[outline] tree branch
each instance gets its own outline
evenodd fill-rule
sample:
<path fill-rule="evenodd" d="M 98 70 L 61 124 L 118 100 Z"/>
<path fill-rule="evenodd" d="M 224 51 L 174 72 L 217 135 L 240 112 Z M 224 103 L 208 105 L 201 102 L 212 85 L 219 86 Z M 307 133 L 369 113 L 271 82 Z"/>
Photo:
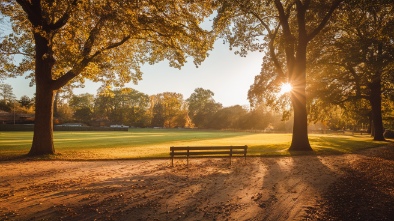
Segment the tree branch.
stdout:
<path fill-rule="evenodd" d="M 96 24 L 92 30 L 90 31 L 89 36 L 86 41 L 85 40 L 84 47 L 82 53 L 82 57 L 88 57 L 91 51 L 92 51 L 93 45 L 96 39 L 96 37 L 99 33 L 101 28 L 102 27 L 105 20 L 104 16 L 103 18 L 102 16 L 99 21 Z"/>
<path fill-rule="evenodd" d="M 68 7 L 62 17 L 60 18 L 54 23 L 49 24 L 48 27 L 51 30 L 55 30 L 59 29 L 65 25 L 68 21 L 70 17 L 70 13 L 71 13 L 73 7 L 77 5 L 77 0 L 74 0 Z"/>
<path fill-rule="evenodd" d="M 27 14 L 28 15 L 28 19 L 32 24 L 35 27 L 42 25 L 41 22 L 41 17 L 42 12 L 40 0 L 30 0 L 32 1 L 26 0 L 16 0 L 17 2 Z"/>
<path fill-rule="evenodd" d="M 335 0 L 331 5 L 331 6 L 328 12 L 323 19 L 319 25 L 307 36 L 307 40 L 308 42 L 314 38 L 325 26 L 326 24 L 329 20 L 336 8 L 338 8 L 340 4 L 341 3 L 346 0 Z"/>
<path fill-rule="evenodd" d="M 305 19 L 306 10 L 308 5 L 309 5 L 309 1 L 307 1 L 306 0 L 305 5 L 299 0 L 296 1 L 297 12 L 297 16 L 298 32 L 298 41 L 302 41 L 307 40 L 307 36 L 305 24 L 306 24 Z"/>
<path fill-rule="evenodd" d="M 285 11 L 281 2 L 279 1 L 281 0 L 275 0 L 275 5 L 279 14 L 279 20 L 283 30 L 284 35 L 288 38 L 292 35 L 288 21 L 288 15 L 286 15 Z M 290 8 L 292 5 L 289 6 L 289 7 Z"/>
<path fill-rule="evenodd" d="M 275 67 L 277 70 L 280 79 L 285 77 L 285 75 L 283 71 L 281 63 L 279 61 L 277 56 L 275 52 L 275 46 L 274 48 L 275 39 L 277 35 L 279 28 L 280 25 L 279 25 L 273 30 L 271 30 L 270 26 L 255 12 L 252 10 L 251 9 L 245 10 L 242 4 L 240 4 L 240 7 L 242 11 L 246 14 L 250 14 L 255 17 L 266 30 L 267 30 L 269 39 L 270 39 L 269 46 L 269 51 L 270 55 Z"/>
<path fill-rule="evenodd" d="M 288 19 L 290 15 L 291 7 L 293 7 L 294 2 L 288 5 L 287 9 L 286 7 L 286 13 L 285 11 L 282 4 L 279 0 L 275 0 L 275 7 L 276 7 L 279 14 L 280 27 L 281 26 L 282 27 L 285 43 L 285 51 L 287 63 L 288 71 L 288 75 L 292 74 L 295 63 L 295 52 L 294 54 L 295 46 L 295 39 L 291 32 L 290 25 L 289 27 Z"/>
<path fill-rule="evenodd" d="M 281 63 L 280 63 L 278 58 L 275 52 L 274 41 L 275 43 L 275 38 L 279 29 L 279 25 L 272 34 L 272 38 L 269 43 L 269 49 L 270 55 L 275 67 L 277 70 L 279 78 L 285 78 L 285 73 L 283 71 Z"/>
<path fill-rule="evenodd" d="M 17 51 L 19 52 L 0 52 L 1 55 L 22 55 L 30 57 L 34 57 L 34 55 L 26 53 L 21 52 Z"/>
<path fill-rule="evenodd" d="M 101 54 L 103 52 L 117 47 L 123 44 L 132 37 L 130 35 L 123 38 L 123 39 L 118 42 L 109 45 L 103 49 L 98 51 L 91 56 L 89 57 L 84 57 L 81 62 L 80 62 L 76 65 L 69 71 L 57 79 L 52 81 L 53 82 L 52 86 L 54 90 L 57 90 L 65 85 L 70 81 L 81 73 L 88 64 L 94 60 L 94 58 Z"/>
<path fill-rule="evenodd" d="M 89 62 L 95 58 L 97 56 L 103 52 L 109 50 L 113 48 L 115 48 L 123 44 L 132 37 L 129 35 L 128 35 L 118 42 L 108 45 L 108 46 L 101 50 L 97 51 L 89 58 Z"/>

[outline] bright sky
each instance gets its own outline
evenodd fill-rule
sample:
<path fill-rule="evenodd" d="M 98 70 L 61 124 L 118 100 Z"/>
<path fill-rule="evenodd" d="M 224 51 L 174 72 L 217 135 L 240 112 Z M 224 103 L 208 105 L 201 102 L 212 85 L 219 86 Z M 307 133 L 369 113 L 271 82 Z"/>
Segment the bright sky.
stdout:
<path fill-rule="evenodd" d="M 199 68 L 196 68 L 192 61 L 188 62 L 181 70 L 169 67 L 167 60 L 152 66 L 147 65 L 142 68 L 143 73 L 143 80 L 136 85 L 130 82 L 127 86 L 149 95 L 166 92 L 174 92 L 183 94 L 185 100 L 195 91 L 193 90 L 199 87 L 210 90 L 215 94 L 214 98 L 216 102 L 222 103 L 224 107 L 235 105 L 249 105 L 247 98 L 247 93 L 254 80 L 254 76 L 258 75 L 260 72 L 263 54 L 257 52 L 253 53 L 249 53 L 247 57 L 241 57 L 228 49 L 228 45 L 224 45 L 220 38 L 215 44 L 215 48 L 209 52 L 210 56 L 205 60 Z M 10 84 L 13 88 L 13 92 L 18 100 L 23 94 L 32 97 L 35 91 L 35 87 L 29 87 L 29 80 L 25 80 L 23 76 L 15 79 L 8 79 L 3 83 Z M 98 83 L 87 82 L 84 89 L 74 89 L 74 94 L 88 93 L 96 95 L 97 89 L 102 85 Z"/>

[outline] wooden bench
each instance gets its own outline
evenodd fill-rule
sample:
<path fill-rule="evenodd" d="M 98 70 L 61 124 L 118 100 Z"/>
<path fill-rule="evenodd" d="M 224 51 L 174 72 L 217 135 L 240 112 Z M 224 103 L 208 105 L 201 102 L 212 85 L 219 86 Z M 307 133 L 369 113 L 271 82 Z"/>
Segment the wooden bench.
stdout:
<path fill-rule="evenodd" d="M 198 156 L 207 156 L 220 155 L 226 157 L 230 157 L 230 166 L 231 164 L 231 158 L 235 155 L 237 156 L 242 155 L 245 159 L 246 160 L 247 149 L 247 145 L 243 145 L 245 146 L 171 146 L 170 148 L 171 164 L 173 166 L 174 157 L 177 156 L 186 156 L 187 160 L 187 166 L 189 162 L 189 157 Z"/>

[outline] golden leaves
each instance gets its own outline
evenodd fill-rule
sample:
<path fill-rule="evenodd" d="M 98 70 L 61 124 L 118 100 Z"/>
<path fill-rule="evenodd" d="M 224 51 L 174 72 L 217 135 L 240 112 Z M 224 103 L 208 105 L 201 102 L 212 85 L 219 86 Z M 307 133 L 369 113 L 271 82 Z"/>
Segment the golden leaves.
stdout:
<path fill-rule="evenodd" d="M 9 13 L 12 18 L 11 22 L 15 30 L 22 30 L 22 32 L 37 34 L 48 40 L 48 52 L 56 61 L 52 71 L 53 79 L 59 79 L 61 75 L 71 71 L 77 76 L 74 80 L 81 81 L 85 78 L 117 85 L 119 86 L 130 81 L 136 82 L 142 78 L 141 65 L 147 63 L 152 64 L 167 59 L 172 67 L 181 68 L 189 57 L 193 57 L 197 66 L 207 57 L 207 51 L 211 49 L 214 40 L 213 36 L 199 26 L 205 18 L 211 14 L 214 10 L 209 2 L 204 0 L 196 1 L 181 0 L 159 1 L 117 1 L 113 0 L 87 1 L 79 1 L 76 5 L 74 0 L 55 1 L 43 1 L 39 8 L 29 7 L 22 8 L 17 4 L 10 1 L 8 9 L 15 8 L 14 14 Z M 33 22 L 32 17 L 27 17 L 24 10 L 29 10 L 28 14 L 37 16 Z M 26 19 L 35 25 L 26 25 Z M 2 13 L 8 11 L 2 8 Z M 43 24 L 37 25 L 39 20 Z"/>

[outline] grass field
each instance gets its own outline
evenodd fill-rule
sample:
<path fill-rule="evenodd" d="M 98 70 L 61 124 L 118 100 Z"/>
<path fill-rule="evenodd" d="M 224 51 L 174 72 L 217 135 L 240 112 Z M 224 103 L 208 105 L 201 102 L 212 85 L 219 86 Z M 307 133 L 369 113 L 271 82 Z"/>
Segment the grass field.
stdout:
<path fill-rule="evenodd" d="M 185 145 L 187 146 L 228 145 L 248 145 L 248 156 L 287 156 L 297 154 L 313 154 L 320 155 L 350 153 L 363 149 L 386 145 L 388 142 L 379 142 L 373 141 L 369 135 L 329 135 L 315 134 L 309 135 L 310 142 L 315 152 L 300 152 L 294 153 L 287 150 L 291 141 L 291 134 L 270 134 L 239 132 L 216 131 L 164 129 L 131 129 L 128 131 L 101 131 L 97 132 L 73 131 L 58 131 L 54 132 L 54 142 L 56 151 L 56 155 L 43 157 L 43 159 L 78 160 L 115 159 L 158 158 L 169 157 L 169 147 Z M 12 159 L 21 157 L 27 154 L 30 148 L 33 135 L 33 132 L 10 132 L 2 131 L 0 134 L 0 160 Z"/>

